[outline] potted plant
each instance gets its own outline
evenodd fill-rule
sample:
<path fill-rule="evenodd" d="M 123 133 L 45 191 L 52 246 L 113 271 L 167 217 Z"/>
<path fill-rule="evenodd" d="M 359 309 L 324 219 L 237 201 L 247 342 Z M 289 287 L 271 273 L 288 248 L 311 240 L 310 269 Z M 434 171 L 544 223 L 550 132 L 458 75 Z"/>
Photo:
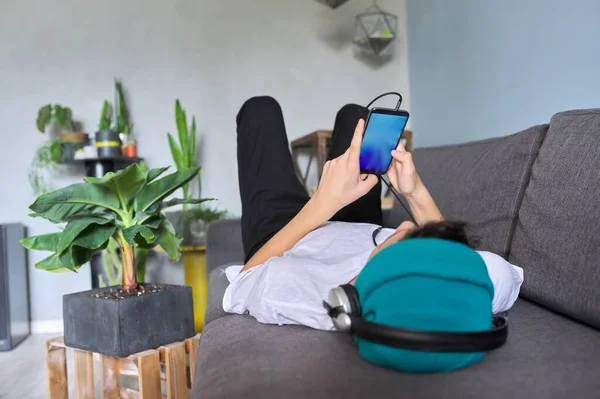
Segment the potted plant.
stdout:
<path fill-rule="evenodd" d="M 52 138 L 38 148 L 32 161 L 28 173 L 29 182 L 36 196 L 52 189 L 52 185 L 48 178 L 48 173 L 51 173 L 56 165 L 61 162 L 73 159 L 75 152 L 82 148 L 88 140 L 88 135 L 80 132 L 75 132 L 73 128 L 72 113 L 71 109 L 58 104 L 48 104 L 41 107 L 38 112 L 36 120 L 36 126 L 40 133 L 45 133 L 48 127 L 52 125 L 58 127 L 59 131 L 58 139 Z"/>
<path fill-rule="evenodd" d="M 50 191 L 54 188 L 47 174 L 51 174 L 55 167 L 62 159 L 62 150 L 60 141 L 56 140 L 51 140 L 46 142 L 37 149 L 28 171 L 28 180 L 36 196 L 46 192 Z"/>
<path fill-rule="evenodd" d="M 111 127 L 112 119 L 112 108 L 110 104 L 107 100 L 104 100 L 101 112 L 100 120 L 98 126 L 98 130 L 95 135 L 97 154 L 99 158 L 108 157 L 115 157 L 121 155 L 121 141 L 119 133 L 115 129 Z"/>
<path fill-rule="evenodd" d="M 187 246 L 203 246 L 205 242 L 206 231 L 208 224 L 213 221 L 224 217 L 228 212 L 219 210 L 200 204 L 190 208 L 187 204 L 183 204 L 182 211 L 170 213 L 168 217 L 175 226 L 177 232 L 183 239 L 183 244 Z M 175 116 L 178 133 L 176 140 L 171 133 L 167 133 L 169 145 L 173 160 L 178 170 L 193 167 L 198 167 L 196 157 L 196 127 L 195 118 L 193 115 L 190 127 L 188 128 L 187 116 L 179 100 L 176 100 L 175 107 Z M 190 182 L 182 186 L 183 198 L 189 200 L 195 197 Z M 197 197 L 199 198 L 201 194 L 201 177 L 198 173 L 197 183 L 198 187 L 198 192 Z"/>
<path fill-rule="evenodd" d="M 129 114 L 121 81 L 115 78 L 115 95 L 114 114 L 111 104 L 106 100 L 104 101 L 97 133 L 96 134 L 96 145 L 99 157 L 117 157 L 122 155 L 130 157 L 137 157 L 137 147 L 132 132 L 133 125 L 129 122 Z"/>
<path fill-rule="evenodd" d="M 112 237 L 118 245 L 122 263 L 121 285 L 70 294 L 63 296 L 64 341 L 67 346 L 113 356 L 120 357 L 191 337 L 194 333 L 194 327 L 191 288 L 184 286 L 153 284 L 138 284 L 134 255 L 135 248 L 149 248 L 160 246 L 173 261 L 180 257 L 179 245 L 181 241 L 162 211 L 168 207 L 184 203 L 203 203 L 203 199 L 173 199 L 166 201 L 167 197 L 194 178 L 199 173 L 199 168 L 185 168 L 161 177 L 167 168 L 152 169 L 147 172 L 136 163 L 126 168 L 115 173 L 110 172 L 101 178 L 86 177 L 84 182 L 71 185 L 39 196 L 31 206 L 32 216 L 44 218 L 54 223 L 67 223 L 62 231 L 22 239 L 22 245 L 30 250 L 51 251 L 50 255 L 36 264 L 36 268 L 53 272 L 74 271 L 90 260 L 94 252 L 107 248 Z"/>
<path fill-rule="evenodd" d="M 72 112 L 70 108 L 57 104 L 48 104 L 43 106 L 39 109 L 36 124 L 40 132 L 44 133 L 50 124 L 54 123 L 60 128 L 59 139 L 62 150 L 62 160 L 72 160 L 76 151 L 80 150 L 87 142 L 89 138 L 86 133 L 75 131 L 72 118 Z"/>
<path fill-rule="evenodd" d="M 133 126 L 130 122 L 129 113 L 122 84 L 120 79 L 115 79 L 115 123 L 114 130 L 119 133 L 122 144 L 122 155 L 129 157 L 135 157 L 137 154 L 137 146 L 132 133 Z"/>

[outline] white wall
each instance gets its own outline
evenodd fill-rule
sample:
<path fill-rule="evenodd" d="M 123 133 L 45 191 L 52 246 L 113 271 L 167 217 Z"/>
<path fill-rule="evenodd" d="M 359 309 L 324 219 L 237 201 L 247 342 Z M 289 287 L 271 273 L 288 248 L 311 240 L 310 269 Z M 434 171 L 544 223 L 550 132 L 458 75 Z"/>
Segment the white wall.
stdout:
<path fill-rule="evenodd" d="M 59 103 L 71 106 L 76 118 L 84 122 L 86 131 L 93 134 L 104 98 L 112 99 L 112 77 L 120 75 L 129 94 L 135 131 L 140 140 L 139 151 L 152 167 L 172 164 L 165 132 L 174 130 L 173 101 L 179 97 L 188 113 L 196 115 L 202 142 L 203 194 L 219 198 L 221 206 L 235 213 L 240 212 L 235 153 L 235 115 L 244 100 L 255 95 L 267 94 L 276 97 L 283 106 L 290 140 L 319 128 L 331 128 L 336 110 L 347 102 L 365 103 L 384 90 L 400 90 L 406 97 L 404 108 L 411 109 L 408 92 L 403 0 L 378 1 L 381 7 L 399 15 L 400 39 L 396 44 L 395 58 L 389 63 L 377 66 L 357 60 L 350 43 L 355 15 L 370 5 L 371 1 L 353 0 L 336 10 L 331 10 L 311 0 L 171 0 L 106 0 L 101 2 L 21 0 L 17 2 L 4 2 L 0 20 L 0 187 L 3 193 L 0 206 L 0 222 L 23 221 L 30 227 L 30 235 L 52 231 L 51 224 L 27 218 L 27 207 L 34 199 L 27 181 L 27 168 L 36 148 L 46 138 L 36 131 L 34 123 L 37 109 L 45 103 Z M 30 268 L 30 286 L 32 294 L 32 318 L 42 327 L 46 321 L 61 319 L 61 295 L 89 288 L 89 268 L 82 268 L 78 274 L 56 275 Z M 81 178 L 83 169 L 63 169 L 57 184 L 64 185 Z M 43 256 L 33 252 L 29 258 L 32 264 Z"/>
<path fill-rule="evenodd" d="M 537 124 L 548 123 L 553 113 L 576 108 L 595 108 L 600 106 L 600 55 L 599 48 L 600 26 L 598 19 L 600 12 L 600 2 L 596 0 L 451 0 L 408 0 L 407 5 L 408 38 L 410 49 L 410 79 L 414 143 L 418 146 L 438 145 L 507 135 Z"/>

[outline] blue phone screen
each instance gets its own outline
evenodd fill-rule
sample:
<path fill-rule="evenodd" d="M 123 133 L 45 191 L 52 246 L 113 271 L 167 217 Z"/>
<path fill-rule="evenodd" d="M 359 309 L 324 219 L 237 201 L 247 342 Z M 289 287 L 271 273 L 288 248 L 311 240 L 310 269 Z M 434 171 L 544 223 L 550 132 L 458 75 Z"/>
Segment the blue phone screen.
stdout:
<path fill-rule="evenodd" d="M 392 159 L 391 155 L 391 151 L 395 149 L 407 123 L 408 116 L 404 115 L 396 115 L 377 113 L 373 113 L 370 117 L 362 140 L 360 155 L 360 169 L 365 171 L 386 172 Z"/>

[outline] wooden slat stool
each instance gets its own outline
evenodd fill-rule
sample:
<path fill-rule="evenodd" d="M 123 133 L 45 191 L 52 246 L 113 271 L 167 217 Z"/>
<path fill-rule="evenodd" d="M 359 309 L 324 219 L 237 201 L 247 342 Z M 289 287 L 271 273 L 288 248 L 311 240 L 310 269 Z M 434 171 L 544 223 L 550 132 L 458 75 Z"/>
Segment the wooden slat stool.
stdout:
<path fill-rule="evenodd" d="M 182 341 L 132 355 L 125 358 L 116 358 L 108 356 L 100 355 L 100 386 L 101 397 L 108 399 L 129 398 L 152 399 L 173 399 L 188 398 L 188 389 L 192 389 L 194 374 L 197 348 L 199 343 L 200 335 Z M 94 353 L 67 347 L 63 341 L 63 337 L 46 340 L 46 361 L 49 399 L 68 399 L 68 386 L 66 353 L 67 349 L 73 350 L 75 399 L 95 398 L 94 371 Z M 138 390 L 121 387 L 120 376 L 137 377 Z M 161 384 L 164 380 L 167 395 L 163 397 Z"/>

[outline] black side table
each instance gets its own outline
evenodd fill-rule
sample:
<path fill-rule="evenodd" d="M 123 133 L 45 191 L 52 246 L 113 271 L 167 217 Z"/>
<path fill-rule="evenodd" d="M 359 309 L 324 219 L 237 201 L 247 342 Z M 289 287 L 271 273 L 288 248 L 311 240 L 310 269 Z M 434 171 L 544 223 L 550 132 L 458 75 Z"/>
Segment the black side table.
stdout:
<path fill-rule="evenodd" d="M 82 159 L 75 159 L 63 162 L 66 164 L 79 165 L 84 165 L 85 167 L 87 177 L 97 177 L 99 178 L 103 176 L 108 172 L 113 172 L 124 168 L 134 163 L 138 163 L 143 161 L 143 158 L 134 157 L 136 158 L 120 156 L 115 156 L 113 157 L 102 157 Z"/>

